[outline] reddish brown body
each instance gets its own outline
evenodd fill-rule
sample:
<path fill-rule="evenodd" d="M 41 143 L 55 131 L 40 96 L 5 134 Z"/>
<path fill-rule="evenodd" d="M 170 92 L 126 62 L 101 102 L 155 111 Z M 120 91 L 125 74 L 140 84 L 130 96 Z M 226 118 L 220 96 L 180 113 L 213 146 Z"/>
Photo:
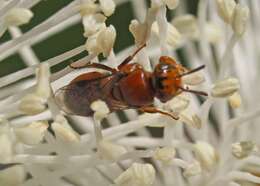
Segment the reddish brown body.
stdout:
<path fill-rule="evenodd" d="M 106 73 L 92 72 L 83 74 L 74 79 L 69 85 L 59 90 L 56 95 L 57 99 L 63 110 L 69 113 L 85 116 L 91 116 L 93 112 L 90 107 L 91 103 L 97 100 L 102 100 L 106 102 L 111 111 L 121 110 L 131 108 L 138 109 L 145 112 L 154 113 L 161 113 L 170 116 L 175 119 L 178 119 L 176 117 L 169 113 L 157 110 L 153 105 L 154 98 L 157 97 L 160 101 L 165 102 L 173 98 L 184 90 L 190 91 L 182 87 L 181 75 L 189 72 L 171 58 L 166 56 L 162 56 L 159 63 L 155 68 L 154 72 L 145 71 L 142 66 L 136 63 L 129 64 L 129 62 L 140 49 L 136 51 L 136 53 L 125 60 L 115 69 L 109 67 L 101 64 L 90 63 L 83 67 L 93 67 L 107 70 L 111 73 Z M 72 67 L 76 69 L 80 67 Z"/>

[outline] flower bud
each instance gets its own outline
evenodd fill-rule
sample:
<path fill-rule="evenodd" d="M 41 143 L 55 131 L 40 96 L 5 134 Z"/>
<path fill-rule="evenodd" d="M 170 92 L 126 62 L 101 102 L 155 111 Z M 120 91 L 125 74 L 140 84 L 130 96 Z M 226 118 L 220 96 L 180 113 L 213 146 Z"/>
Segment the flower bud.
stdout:
<path fill-rule="evenodd" d="M 168 25 L 168 32 L 166 37 L 167 43 L 168 44 L 174 48 L 175 48 L 180 44 L 181 40 L 181 35 L 177 29 L 172 25 L 169 22 Z M 152 30 L 158 37 L 159 33 L 159 30 L 157 22 L 154 22 L 152 25 Z"/>
<path fill-rule="evenodd" d="M 188 14 L 185 15 L 176 17 L 172 21 L 172 23 L 175 27 L 183 36 L 188 38 L 193 39 L 198 37 L 199 31 L 196 17 L 192 15 Z"/>
<path fill-rule="evenodd" d="M 239 90 L 240 87 L 239 82 L 236 78 L 228 78 L 216 83 L 215 83 L 211 91 L 211 95 L 214 97 L 226 97 L 230 96 L 235 93 L 235 92 Z"/>
<path fill-rule="evenodd" d="M 23 8 L 14 8 L 10 10 L 6 15 L 4 19 L 5 20 L 5 24 L 7 24 L 9 26 L 19 26 L 25 24 L 29 22 L 33 16 L 33 14 L 31 10 Z"/>
<path fill-rule="evenodd" d="M 194 176 L 201 174 L 201 170 L 202 172 L 200 164 L 198 161 L 195 161 L 186 168 L 185 169 L 183 173 L 184 177 L 188 178 Z"/>
<path fill-rule="evenodd" d="M 15 127 L 14 131 L 18 140 L 25 144 L 32 145 L 38 144 L 43 140 L 44 134 L 48 127 L 48 123 L 44 121 L 39 121 L 31 123 L 27 126 L 16 128 Z"/>
<path fill-rule="evenodd" d="M 199 141 L 194 144 L 194 148 L 195 154 L 197 158 L 204 169 L 210 170 L 213 166 L 215 166 L 218 161 L 218 155 L 214 148 L 209 144 L 205 142 L 201 141 Z"/>
<path fill-rule="evenodd" d="M 119 157 L 127 152 L 127 150 L 123 146 L 116 144 L 113 143 L 105 140 L 103 140 L 97 145 L 99 145 L 98 150 L 99 148 L 99 153 L 103 159 L 104 158 L 110 160 L 115 160 Z"/>
<path fill-rule="evenodd" d="M 234 156 L 239 159 L 240 159 L 244 158 L 248 156 L 253 152 L 257 152 L 258 150 L 256 144 L 251 141 L 240 141 L 242 142 L 232 144 L 232 152 L 233 156 Z"/>
<path fill-rule="evenodd" d="M 132 20 L 130 26 L 129 24 L 129 29 L 133 36 L 134 36 L 135 42 L 137 46 L 141 45 L 146 42 L 146 40 L 148 36 L 148 28 L 147 24 L 142 24 L 137 21 L 137 20 Z"/>
<path fill-rule="evenodd" d="M 154 167 L 150 164 L 145 164 L 133 163 L 133 165 L 121 174 L 114 182 L 115 182 L 117 186 L 152 186 L 155 179 L 155 171 Z"/>
<path fill-rule="evenodd" d="M 249 8 L 247 6 L 243 6 L 238 4 L 239 5 L 236 5 L 234 13 L 232 22 L 232 26 L 234 33 L 238 36 L 242 36 L 246 30 L 247 23 L 249 16 Z"/>
<path fill-rule="evenodd" d="M 81 16 L 83 17 L 89 15 L 94 14 L 96 13 L 98 8 L 97 4 L 96 4 L 92 2 L 89 2 L 81 4 L 79 9 L 80 11 Z"/>
<path fill-rule="evenodd" d="M 194 73 L 187 75 L 183 77 L 182 76 L 182 80 L 183 84 L 194 86 L 194 85 L 198 85 L 204 82 L 205 80 L 204 75 L 203 77 L 203 73 L 199 72 L 194 72 Z"/>
<path fill-rule="evenodd" d="M 170 163 L 171 160 L 175 157 L 176 153 L 176 152 L 175 148 L 171 147 L 162 147 L 164 148 L 160 148 L 156 149 L 154 156 L 154 158 L 161 161 L 166 164 Z"/>
<path fill-rule="evenodd" d="M 108 116 L 106 115 L 108 115 L 110 111 L 105 102 L 100 100 L 96 100 L 98 101 L 94 101 L 91 105 L 91 107 L 90 105 L 91 109 L 96 113 L 94 113 L 94 117 L 98 120 L 102 120 L 104 118 Z"/>
<path fill-rule="evenodd" d="M 180 121 L 181 121 L 188 125 L 197 129 L 200 129 L 202 125 L 202 123 L 200 117 L 196 114 L 192 114 L 192 115 L 187 111 L 183 111 L 185 112 L 181 112 L 179 116 L 180 117 Z"/>
<path fill-rule="evenodd" d="M 67 121 L 63 116 L 59 115 L 60 116 L 57 116 L 55 120 L 51 125 L 52 128 L 55 134 L 55 136 L 65 142 L 78 142 L 80 140 L 80 136 L 73 130 L 67 122 Z"/>
<path fill-rule="evenodd" d="M 165 104 L 164 107 L 166 110 L 170 110 L 172 112 L 178 112 L 178 113 L 186 109 L 189 105 L 190 101 L 188 96 L 184 94 L 181 94 L 177 96 L 172 99 Z"/>
<path fill-rule="evenodd" d="M 223 21 L 229 24 L 231 23 L 232 19 L 236 4 L 235 0 L 217 0 L 217 8 L 219 16 L 223 19 Z"/>
<path fill-rule="evenodd" d="M 89 37 L 88 38 L 85 45 L 86 49 L 89 53 L 92 53 L 98 55 L 100 52 L 101 54 L 101 45 L 100 47 L 97 43 L 97 39 L 98 33 L 97 33 L 93 35 L 92 35 Z"/>
<path fill-rule="evenodd" d="M 190 117 L 192 118 L 193 126 L 198 129 L 200 129 L 202 125 L 202 123 L 201 118 L 196 114 L 194 114 Z"/>
<path fill-rule="evenodd" d="M 84 34 L 85 37 L 89 37 L 95 34 L 106 27 L 105 23 L 106 19 L 106 17 L 104 15 L 100 14 L 94 14 L 96 15 L 91 15 L 83 16 L 83 20 Z"/>
<path fill-rule="evenodd" d="M 50 87 L 50 78 L 49 65 L 46 63 L 44 63 L 39 65 L 39 69 L 36 70 L 37 82 L 35 91 L 32 93 L 28 94 L 22 98 L 20 103 L 19 106 L 19 110 L 25 114 L 29 115 L 33 115 L 38 114 L 42 112 L 46 109 L 46 105 L 47 99 L 50 95 L 51 90 Z"/>
<path fill-rule="evenodd" d="M 19 110 L 23 113 L 29 115 L 35 115 L 40 113 L 44 111 L 45 111 L 46 107 L 46 100 L 39 96 L 34 94 L 29 94 L 27 95 L 21 99 L 21 101 L 19 105 Z"/>
<path fill-rule="evenodd" d="M 237 92 L 235 92 L 235 93 L 231 95 L 228 99 L 230 106 L 234 109 L 238 108 L 239 106 L 240 108 L 241 102 L 241 97 L 239 93 Z"/>
<path fill-rule="evenodd" d="M 102 51 L 104 57 L 107 57 L 112 49 L 114 45 L 116 36 L 116 31 L 114 27 L 115 26 L 110 25 L 110 26 L 102 30 L 101 31 L 98 35 L 97 38 L 97 45 L 99 45 Z"/>
<path fill-rule="evenodd" d="M 113 0 L 99 0 L 100 4 L 102 10 L 106 16 L 110 16 L 114 13 L 115 9 L 115 4 Z"/>

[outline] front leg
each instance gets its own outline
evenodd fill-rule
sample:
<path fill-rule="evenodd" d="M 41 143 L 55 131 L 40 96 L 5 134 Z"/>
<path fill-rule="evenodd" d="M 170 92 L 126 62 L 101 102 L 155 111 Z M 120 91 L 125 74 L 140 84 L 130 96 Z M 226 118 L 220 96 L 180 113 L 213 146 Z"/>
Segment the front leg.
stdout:
<path fill-rule="evenodd" d="M 130 62 L 135 56 L 137 53 L 141 51 L 141 48 L 142 50 L 145 46 L 146 48 L 146 44 L 144 44 L 140 46 L 133 54 L 129 56 L 125 59 L 123 61 L 118 67 L 119 70 L 124 66 Z"/>
<path fill-rule="evenodd" d="M 112 73 L 116 73 L 117 71 L 117 69 L 112 68 L 103 64 L 97 63 L 93 63 L 89 62 L 86 64 L 78 66 L 72 64 L 74 63 L 72 63 L 68 66 L 71 66 L 69 67 L 74 69 L 89 68 L 93 68 L 100 69 L 108 71 Z"/>
<path fill-rule="evenodd" d="M 143 111 L 141 112 L 154 113 L 159 113 L 170 117 L 175 120 L 178 120 L 179 118 L 178 116 L 174 116 L 174 115 L 168 112 L 166 112 L 159 110 L 153 106 L 145 106 L 140 108 L 137 110 Z"/>

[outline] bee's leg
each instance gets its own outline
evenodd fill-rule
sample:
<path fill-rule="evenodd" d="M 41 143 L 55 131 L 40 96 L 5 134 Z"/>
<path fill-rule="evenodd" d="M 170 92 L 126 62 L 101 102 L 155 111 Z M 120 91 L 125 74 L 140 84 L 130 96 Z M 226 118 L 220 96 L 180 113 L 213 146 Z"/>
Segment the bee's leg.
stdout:
<path fill-rule="evenodd" d="M 98 63 L 94 63 L 88 62 L 89 63 L 79 66 L 73 65 L 73 63 L 72 63 L 68 66 L 71 66 L 69 67 L 74 69 L 89 68 L 95 68 L 105 70 L 110 72 L 113 73 L 117 72 L 118 70 L 114 68 L 112 68 L 103 64 Z"/>
<path fill-rule="evenodd" d="M 0 163 L 0 171 L 5 170 L 11 167 L 19 165 L 22 165 L 22 163 Z"/>
<path fill-rule="evenodd" d="M 188 88 L 187 86 L 187 88 L 181 87 L 177 87 L 179 88 L 184 92 L 188 92 L 193 93 L 197 95 L 205 96 L 209 96 L 208 95 L 206 92 L 194 90 Z"/>
<path fill-rule="evenodd" d="M 137 110 L 139 110 L 143 112 L 152 113 L 159 113 L 170 117 L 175 120 L 178 120 L 179 118 L 178 116 L 174 116 L 173 114 L 159 110 L 156 108 L 152 106 L 144 106 L 146 107 L 142 107 Z"/>
<path fill-rule="evenodd" d="M 145 46 L 146 48 L 146 44 L 144 44 L 140 46 L 133 54 L 129 56 L 125 59 L 123 61 L 118 67 L 119 70 L 121 68 L 132 60 L 139 51 L 140 53 L 140 50 L 144 48 Z"/>

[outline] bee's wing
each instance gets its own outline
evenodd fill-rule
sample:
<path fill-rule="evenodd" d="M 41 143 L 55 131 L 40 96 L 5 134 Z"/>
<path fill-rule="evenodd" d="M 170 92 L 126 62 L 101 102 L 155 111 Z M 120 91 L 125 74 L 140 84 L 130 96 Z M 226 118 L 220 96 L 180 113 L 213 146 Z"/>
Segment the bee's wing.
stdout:
<path fill-rule="evenodd" d="M 68 91 L 72 91 L 76 94 L 78 94 L 76 90 L 74 88 L 74 90 L 69 86 L 71 85 L 66 85 L 68 86 L 65 86 L 59 89 L 55 92 L 55 99 L 56 103 L 59 107 L 62 110 L 68 114 L 76 114 L 76 115 L 78 114 L 74 112 L 76 111 L 71 110 L 73 109 L 69 107 L 66 101 L 67 101 L 66 99 L 66 95 Z M 79 97 L 83 95 L 77 95 Z"/>
<path fill-rule="evenodd" d="M 58 106 L 65 112 L 69 114 L 71 114 L 83 116 L 90 116 L 94 113 L 93 112 L 90 107 L 91 103 L 96 100 L 104 98 L 104 95 L 102 94 L 103 90 L 104 89 L 112 85 L 107 85 L 111 82 L 108 80 L 109 81 L 101 87 L 100 85 L 100 81 L 104 79 L 115 75 L 113 74 L 109 74 L 107 75 L 101 74 L 99 75 L 101 76 L 90 79 L 86 79 L 78 81 L 73 82 L 68 85 L 63 87 L 59 89 L 55 92 L 55 100 Z M 109 99 L 107 99 L 112 106 L 112 107 L 115 107 L 115 110 L 118 110 L 117 106 L 118 107 L 122 108 L 122 106 L 117 102 L 113 100 Z M 87 74 L 87 77 L 91 77 L 91 74 Z M 111 109 L 114 110 L 113 108 Z"/>

